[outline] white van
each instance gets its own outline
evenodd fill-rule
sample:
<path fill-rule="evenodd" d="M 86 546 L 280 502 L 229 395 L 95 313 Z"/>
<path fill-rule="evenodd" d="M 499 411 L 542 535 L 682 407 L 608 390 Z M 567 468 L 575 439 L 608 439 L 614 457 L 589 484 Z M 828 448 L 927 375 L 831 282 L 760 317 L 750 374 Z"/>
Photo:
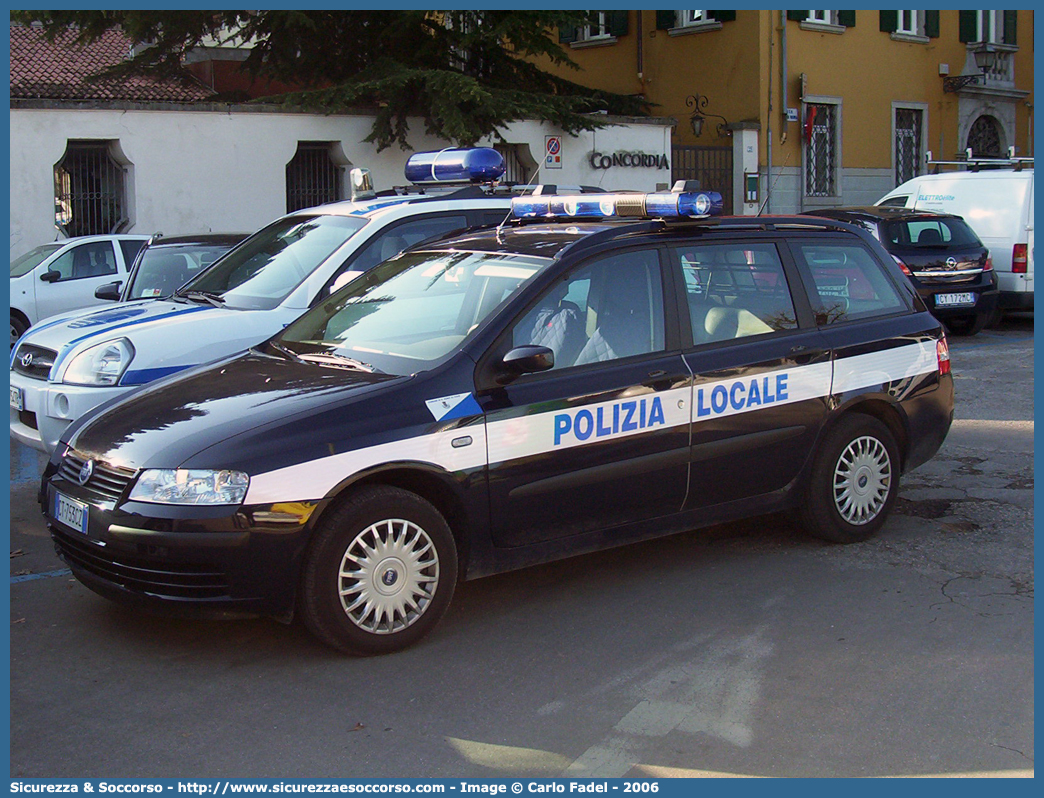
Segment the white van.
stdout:
<path fill-rule="evenodd" d="M 1029 168 L 984 169 L 921 175 L 895 188 L 879 200 L 876 205 L 895 206 L 942 212 L 962 216 L 989 249 L 1000 290 L 998 309 L 1008 311 L 1033 309 L 1034 193 L 1032 159 Z"/>

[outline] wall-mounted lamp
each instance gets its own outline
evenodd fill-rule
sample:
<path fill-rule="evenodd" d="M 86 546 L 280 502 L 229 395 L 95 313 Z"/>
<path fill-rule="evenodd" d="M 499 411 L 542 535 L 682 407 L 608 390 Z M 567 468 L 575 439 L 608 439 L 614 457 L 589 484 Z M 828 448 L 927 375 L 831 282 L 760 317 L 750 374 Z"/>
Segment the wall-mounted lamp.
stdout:
<path fill-rule="evenodd" d="M 985 75 L 994 68 L 997 58 L 997 50 L 991 43 L 984 42 L 972 51 L 975 62 L 977 67 L 983 75 L 983 84 L 985 84 Z M 968 85 L 979 83 L 979 74 L 970 74 L 943 78 L 943 92 L 956 92 Z"/>
<path fill-rule="evenodd" d="M 694 136 L 699 138 L 702 132 L 704 121 L 708 116 L 722 120 L 716 126 L 719 137 L 731 136 L 732 132 L 725 127 L 729 124 L 722 115 L 706 113 L 705 109 L 709 101 L 707 97 L 697 93 L 686 98 L 686 105 L 693 109 L 689 120 Z"/>

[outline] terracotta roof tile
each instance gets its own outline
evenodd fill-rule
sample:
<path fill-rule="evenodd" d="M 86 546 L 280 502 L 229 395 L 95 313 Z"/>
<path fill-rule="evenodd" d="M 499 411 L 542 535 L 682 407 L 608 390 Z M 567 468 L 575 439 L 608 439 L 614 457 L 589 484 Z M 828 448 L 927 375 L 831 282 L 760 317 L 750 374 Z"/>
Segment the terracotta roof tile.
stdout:
<path fill-rule="evenodd" d="M 213 96 L 214 92 L 187 74 L 183 80 L 146 77 L 131 77 L 118 80 L 88 81 L 87 77 L 127 58 L 131 45 L 130 41 L 120 30 L 109 30 L 97 41 L 84 47 L 73 44 L 73 31 L 52 43 L 44 39 L 41 28 L 10 25 L 10 98 L 70 100 L 114 100 L 156 102 L 192 102 L 203 101 Z"/>

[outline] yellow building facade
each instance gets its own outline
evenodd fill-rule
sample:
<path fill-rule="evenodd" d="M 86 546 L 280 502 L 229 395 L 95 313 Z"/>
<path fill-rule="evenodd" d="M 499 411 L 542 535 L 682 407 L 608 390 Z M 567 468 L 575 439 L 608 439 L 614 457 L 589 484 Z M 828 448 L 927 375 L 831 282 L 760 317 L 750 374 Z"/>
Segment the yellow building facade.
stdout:
<path fill-rule="evenodd" d="M 1033 155 L 1033 11 L 874 11 L 659 11 L 600 11 L 589 27 L 559 31 L 560 40 L 581 70 L 545 67 L 581 84 L 620 93 L 641 95 L 653 104 L 652 114 L 678 119 L 671 141 L 671 179 L 696 176 L 708 188 L 721 186 L 734 213 L 790 213 L 825 206 L 871 204 L 897 184 L 925 171 L 927 154 L 938 160 L 963 159 L 970 148 L 974 157 L 1000 157 Z"/>

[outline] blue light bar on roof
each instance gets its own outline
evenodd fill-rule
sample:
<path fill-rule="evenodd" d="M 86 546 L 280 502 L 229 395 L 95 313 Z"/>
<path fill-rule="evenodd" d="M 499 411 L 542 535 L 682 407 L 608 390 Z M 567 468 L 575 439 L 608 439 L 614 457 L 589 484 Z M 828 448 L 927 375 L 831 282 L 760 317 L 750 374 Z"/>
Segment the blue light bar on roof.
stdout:
<path fill-rule="evenodd" d="M 616 217 L 639 218 L 700 218 L 722 214 L 723 202 L 721 193 L 710 191 L 698 192 L 630 193 L 564 196 L 525 196 L 512 198 L 512 214 L 517 218 L 595 218 Z"/>
<path fill-rule="evenodd" d="M 438 151 L 416 153 L 408 158 L 404 171 L 406 179 L 412 183 L 485 182 L 497 180 L 504 174 L 506 168 L 503 156 L 492 148 L 450 148 Z"/>

